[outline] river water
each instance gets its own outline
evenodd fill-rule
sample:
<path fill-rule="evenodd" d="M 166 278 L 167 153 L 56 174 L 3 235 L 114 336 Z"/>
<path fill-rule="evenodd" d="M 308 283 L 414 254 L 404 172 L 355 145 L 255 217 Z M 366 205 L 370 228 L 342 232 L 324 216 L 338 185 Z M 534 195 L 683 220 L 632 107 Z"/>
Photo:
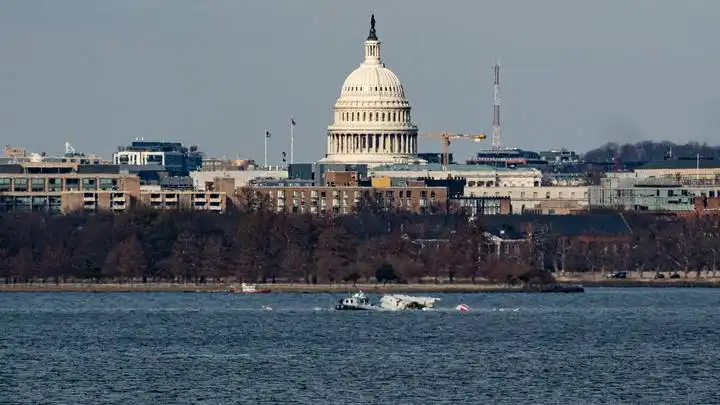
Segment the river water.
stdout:
<path fill-rule="evenodd" d="M 253 296 L 203 293 L 0 293 L 0 403 L 8 404 L 444 404 L 720 404 L 720 289 L 627 289 L 591 288 L 584 294 L 442 294 L 437 312 L 391 312 L 331 311 L 337 294 L 270 294 Z M 462 314 L 452 308 L 462 302 L 473 310 Z M 263 305 L 272 306 L 272 311 L 260 310 Z"/>

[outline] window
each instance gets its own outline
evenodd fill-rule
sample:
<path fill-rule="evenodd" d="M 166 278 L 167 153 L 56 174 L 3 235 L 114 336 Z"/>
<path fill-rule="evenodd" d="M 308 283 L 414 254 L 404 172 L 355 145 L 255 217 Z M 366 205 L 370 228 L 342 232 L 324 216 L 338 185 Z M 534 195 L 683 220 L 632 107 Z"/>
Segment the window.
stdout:
<path fill-rule="evenodd" d="M 47 187 L 49 192 L 60 192 L 62 189 L 62 179 L 60 178 L 49 178 L 48 181 L 48 187 Z"/>
<path fill-rule="evenodd" d="M 5 192 L 10 191 L 11 187 L 11 179 L 9 178 L 0 178 L 0 192 Z"/>
<path fill-rule="evenodd" d="M 99 189 L 102 190 L 107 191 L 115 189 L 117 185 L 117 179 L 107 178 L 100 178 L 99 181 Z"/>
<path fill-rule="evenodd" d="M 43 178 L 32 178 L 31 181 L 31 191 L 34 192 L 44 192 L 45 190 L 45 179 Z"/>
<path fill-rule="evenodd" d="M 14 184 L 14 191 L 19 192 L 27 192 L 28 190 L 28 179 L 26 178 L 15 178 L 13 182 Z"/>
<path fill-rule="evenodd" d="M 94 178 L 89 178 L 87 177 L 82 179 L 82 182 L 83 190 L 96 190 L 97 188 L 96 183 L 96 179 Z"/>

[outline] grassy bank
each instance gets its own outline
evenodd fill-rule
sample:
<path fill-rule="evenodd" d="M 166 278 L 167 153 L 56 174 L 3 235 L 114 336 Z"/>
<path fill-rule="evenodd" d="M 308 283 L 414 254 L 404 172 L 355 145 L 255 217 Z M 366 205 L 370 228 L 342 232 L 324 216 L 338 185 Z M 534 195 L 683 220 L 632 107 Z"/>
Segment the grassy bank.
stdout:
<path fill-rule="evenodd" d="M 274 293 L 346 293 L 360 290 L 371 293 L 461 293 L 484 292 L 524 292 L 528 290 L 521 286 L 511 286 L 503 284 L 363 284 L 318 284 L 314 285 L 302 284 L 279 284 L 258 284 L 257 289 L 262 290 L 269 290 Z M 63 283 L 59 284 L 49 283 L 34 283 L 32 284 L 12 284 L 0 285 L 0 292 L 210 292 L 232 292 L 233 284 L 182 284 L 160 283 L 137 284 L 85 283 Z"/>
<path fill-rule="evenodd" d="M 437 284 L 431 283 L 411 284 L 324 284 L 279 283 L 275 284 L 257 284 L 258 290 L 269 290 L 274 293 L 346 293 L 360 290 L 371 293 L 463 293 L 486 292 L 528 292 L 527 288 L 520 286 L 511 286 L 506 284 L 486 283 L 473 284 L 469 283 Z M 0 284 L 0 292 L 193 292 L 224 293 L 231 292 L 235 284 L 210 283 L 206 284 L 158 283 L 129 283 L 125 284 L 115 283 L 88 283 L 46 283 Z M 720 287 L 720 279 L 616 279 L 564 278 L 559 279 L 559 286 L 581 285 L 586 287 Z"/>

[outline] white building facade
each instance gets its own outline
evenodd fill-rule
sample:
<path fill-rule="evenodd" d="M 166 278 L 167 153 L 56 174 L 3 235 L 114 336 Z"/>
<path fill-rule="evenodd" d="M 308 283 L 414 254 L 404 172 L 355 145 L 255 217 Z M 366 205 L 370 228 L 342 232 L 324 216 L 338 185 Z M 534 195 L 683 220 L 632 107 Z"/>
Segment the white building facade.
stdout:
<path fill-rule="evenodd" d="M 334 107 L 334 119 L 327 131 L 327 154 L 319 163 L 366 164 L 370 167 L 391 164 L 425 163 L 416 157 L 418 145 L 417 140 L 417 128 L 411 121 L 411 108 L 400 80 L 381 60 L 381 43 L 378 39 L 375 29 L 375 20 L 373 15 L 369 35 L 364 45 L 365 53 L 364 62 L 348 76 L 343 84 L 340 96 Z"/>
<path fill-rule="evenodd" d="M 407 178 L 429 177 L 435 179 L 444 179 L 449 177 L 462 177 L 467 178 L 466 195 L 469 190 L 502 187 L 539 187 L 542 179 L 542 174 L 539 170 L 532 168 L 520 168 L 514 169 L 498 168 L 482 165 L 452 165 L 449 170 L 445 170 L 442 165 L 434 164 L 412 166 L 408 165 L 398 165 L 382 166 L 369 169 L 368 173 L 374 177 Z"/>

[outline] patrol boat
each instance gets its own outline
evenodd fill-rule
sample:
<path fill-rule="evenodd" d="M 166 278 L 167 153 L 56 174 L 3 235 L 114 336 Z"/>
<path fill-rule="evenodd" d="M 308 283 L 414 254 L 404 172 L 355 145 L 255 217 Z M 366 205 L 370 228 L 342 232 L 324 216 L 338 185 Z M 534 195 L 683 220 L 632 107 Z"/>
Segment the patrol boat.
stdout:
<path fill-rule="evenodd" d="M 369 298 L 361 291 L 360 291 L 349 296 L 343 298 L 339 300 L 335 307 L 336 310 L 376 310 L 381 308 L 376 305 L 371 304 Z"/>

